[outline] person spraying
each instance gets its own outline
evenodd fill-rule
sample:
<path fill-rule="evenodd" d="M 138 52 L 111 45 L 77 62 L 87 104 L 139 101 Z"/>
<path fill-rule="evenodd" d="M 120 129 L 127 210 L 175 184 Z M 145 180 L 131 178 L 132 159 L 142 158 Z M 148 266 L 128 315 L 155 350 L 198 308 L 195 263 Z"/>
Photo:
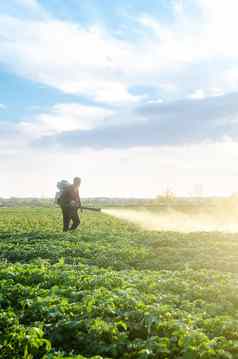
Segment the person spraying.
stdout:
<path fill-rule="evenodd" d="M 56 194 L 55 200 L 61 208 L 63 217 L 63 232 L 75 230 L 80 224 L 80 220 L 78 212 L 79 207 L 82 210 L 81 202 L 79 194 L 79 189 L 81 182 L 81 178 L 75 177 L 72 185 L 66 181 L 62 181 L 57 184 L 59 190 Z"/>

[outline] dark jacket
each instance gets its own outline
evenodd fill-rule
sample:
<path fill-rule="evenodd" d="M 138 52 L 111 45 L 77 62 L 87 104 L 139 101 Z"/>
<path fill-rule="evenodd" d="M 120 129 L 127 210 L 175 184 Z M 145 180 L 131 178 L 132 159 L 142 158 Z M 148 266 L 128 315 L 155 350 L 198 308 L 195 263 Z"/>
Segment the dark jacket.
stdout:
<path fill-rule="evenodd" d="M 73 201 L 77 202 L 77 203 L 80 208 L 81 205 L 79 193 L 78 189 L 74 189 L 76 188 L 72 185 L 71 185 L 67 187 L 66 187 L 62 194 L 60 198 L 60 203 L 61 207 L 69 207 L 71 206 L 71 202 Z"/>

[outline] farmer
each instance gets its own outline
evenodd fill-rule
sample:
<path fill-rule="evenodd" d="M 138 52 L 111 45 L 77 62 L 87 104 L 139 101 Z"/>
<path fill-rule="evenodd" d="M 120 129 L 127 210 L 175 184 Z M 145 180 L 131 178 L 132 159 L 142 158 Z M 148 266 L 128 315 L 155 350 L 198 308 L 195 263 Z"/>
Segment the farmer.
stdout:
<path fill-rule="evenodd" d="M 81 208 L 81 203 L 79 195 L 79 188 L 81 183 L 81 179 L 79 177 L 75 177 L 73 181 L 73 184 L 71 185 L 66 186 L 62 193 L 58 202 L 62 210 L 63 218 L 63 231 L 75 230 L 79 225 L 80 223 L 80 219 L 78 213 L 78 209 Z M 72 221 L 72 225 L 70 227 L 70 221 Z"/>

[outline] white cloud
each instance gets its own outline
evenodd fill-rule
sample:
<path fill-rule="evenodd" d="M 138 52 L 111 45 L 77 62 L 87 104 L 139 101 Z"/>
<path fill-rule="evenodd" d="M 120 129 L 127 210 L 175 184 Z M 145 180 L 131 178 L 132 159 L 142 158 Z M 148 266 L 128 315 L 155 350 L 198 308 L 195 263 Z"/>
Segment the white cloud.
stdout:
<path fill-rule="evenodd" d="M 3 7 L 0 5 L 1 9 L 0 11 L 2 15 L 5 14 L 16 14 L 21 18 L 26 20 L 27 19 L 32 18 L 36 19 L 48 17 L 47 13 L 41 4 L 40 1 L 36 0 L 12 0 L 10 1 L 5 1 Z"/>
<path fill-rule="evenodd" d="M 134 108 L 117 110 L 117 111 L 103 107 L 84 105 L 77 103 L 58 103 L 53 106 L 46 112 L 39 113 L 30 117 L 15 123 L 15 122 L 0 121 L 0 156 L 13 155 L 20 153 L 24 156 L 25 152 L 32 152 L 32 144 L 43 137 L 51 138 L 51 136 L 55 136 L 69 132 L 91 130 L 100 128 L 105 130 L 108 127 L 114 127 L 136 123 L 135 124 L 146 121 L 143 116 L 136 112 Z"/>
<path fill-rule="evenodd" d="M 55 20 L 41 21 L 25 21 L 9 17 L 1 17 L 0 34 L 3 39 L 0 46 L 0 60 L 15 71 L 22 75 L 45 84 L 58 88 L 65 92 L 86 95 L 96 100 L 117 103 L 124 103 L 137 101 L 137 97 L 129 94 L 127 87 L 127 82 L 125 76 L 123 75 L 125 62 L 129 55 L 129 45 L 121 41 L 113 39 L 111 36 L 100 29 L 95 27 L 85 29 L 73 24 Z M 14 60 L 17 56 L 17 62 Z"/>
<path fill-rule="evenodd" d="M 203 99 L 205 98 L 205 94 L 203 90 L 199 89 L 197 90 L 190 95 L 189 98 L 194 99 Z"/>
<path fill-rule="evenodd" d="M 208 89 L 205 91 L 201 89 L 198 89 L 193 92 L 193 93 L 188 96 L 188 98 L 201 100 L 207 97 L 213 97 L 220 96 L 224 95 L 224 93 L 221 89 L 217 88 L 210 88 L 212 89 Z"/>
<path fill-rule="evenodd" d="M 39 4 L 37 0 L 15 0 L 17 4 L 19 4 L 21 6 L 26 7 L 32 9 L 38 8 L 39 6 Z"/>
<path fill-rule="evenodd" d="M 148 104 L 157 104 L 165 102 L 161 99 L 159 98 L 157 99 L 153 99 L 146 101 Z"/>
<path fill-rule="evenodd" d="M 43 136 L 59 134 L 63 132 L 79 130 L 89 130 L 110 120 L 113 114 L 112 110 L 105 109 L 97 107 L 92 107 L 78 104 L 74 103 L 61 103 L 63 104 L 58 104 L 52 107 L 49 112 L 40 114 L 33 118 L 27 121 L 21 121 L 17 126 L 18 131 L 24 136 L 25 136 L 31 140 L 42 137 Z"/>
<path fill-rule="evenodd" d="M 203 144 L 179 147 L 173 147 L 135 148 L 128 150 L 84 150 L 73 152 L 61 151 L 46 152 L 32 151 L 8 156 L 8 161 L 0 161 L 0 172 L 7 175 L 0 176 L 0 196 L 39 196 L 43 194 L 47 196 L 53 196 L 56 189 L 55 187 L 58 180 L 65 178 L 71 180 L 76 175 L 82 176 L 83 180 L 81 191 L 82 196 L 93 196 L 152 197 L 165 191 L 167 187 L 171 188 L 179 195 L 187 195 L 192 194 L 196 185 L 203 184 L 204 194 L 227 195 L 237 191 L 237 178 L 238 174 L 237 163 L 238 143 L 227 141 L 213 144 Z"/>
<path fill-rule="evenodd" d="M 28 143 L 29 142 L 26 137 L 21 134 L 13 123 L 5 121 L 0 121 L 0 156 L 3 156 L 2 162 L 7 162 L 7 156 L 10 155 L 14 155 L 17 153 L 21 153 L 25 151 L 29 150 Z"/>
<path fill-rule="evenodd" d="M 5 110 L 6 108 L 6 106 L 4 104 L 0 103 L 0 110 Z"/>
<path fill-rule="evenodd" d="M 167 25 L 147 15 L 138 18 L 138 22 L 134 24 L 143 32 L 143 36 L 135 41 L 115 38 L 110 32 L 100 26 L 83 27 L 75 24 L 46 17 L 35 20 L 29 18 L 22 20 L 13 17 L 5 16 L 0 16 L 0 35 L 2 39 L 0 46 L 0 61 L 17 73 L 41 83 L 55 87 L 67 93 L 86 95 L 95 100 L 115 104 L 124 104 L 140 102 L 141 97 L 130 94 L 128 88 L 134 85 L 154 86 L 167 96 L 185 97 L 188 92 L 195 92 L 198 88 L 206 93 L 207 89 L 218 88 L 225 92 L 238 88 L 237 84 L 231 76 L 229 61 L 234 62 L 238 60 L 238 50 L 232 40 L 238 31 L 238 25 L 236 18 L 237 3 L 231 0 L 228 7 L 226 0 L 220 0 L 219 4 L 211 0 L 193 0 L 200 7 L 202 15 L 192 15 L 187 13 L 181 2 L 177 2 L 175 21 Z M 238 71 L 237 67 L 233 66 L 233 74 Z M 38 3 L 29 0 L 29 4 Z"/>
<path fill-rule="evenodd" d="M 98 150 L 72 149 L 65 153 L 57 149 L 51 153 L 30 147 L 30 141 L 46 135 L 60 134 L 69 131 L 90 129 L 110 122 L 139 121 L 128 108 L 132 105 L 145 99 L 141 96 L 132 95 L 128 90 L 131 86 L 152 87 L 158 89 L 158 101 L 176 98 L 190 97 L 200 99 L 238 90 L 238 49 L 235 45 L 238 28 L 237 16 L 238 4 L 235 0 L 201 0 L 194 0 L 194 5 L 199 6 L 200 12 L 191 15 L 181 1 L 175 1 L 175 22 L 168 24 L 145 14 L 137 19 L 134 24 L 143 36 L 136 39 L 115 38 L 112 33 L 99 25 L 84 27 L 49 17 L 39 6 L 39 2 L 32 0 L 14 0 L 33 16 L 23 19 L 0 15 L 0 62 L 10 70 L 24 77 L 45 85 L 54 87 L 66 93 L 84 95 L 93 100 L 121 106 L 126 109 L 124 114 L 117 106 L 113 111 L 104 108 L 62 103 L 54 106 L 46 113 L 42 113 L 31 119 L 26 119 L 14 127 L 2 122 L 0 145 L 0 172 L 7 175 L 0 177 L 0 195 L 51 195 L 54 191 L 57 180 L 65 177 L 66 172 L 69 179 L 76 174 L 82 175 L 84 182 L 82 189 L 84 195 L 153 196 L 161 192 L 168 186 L 175 189 L 179 194 L 187 194 L 199 183 L 204 184 L 205 193 L 228 194 L 237 190 L 237 162 L 238 144 L 229 140 L 213 144 L 202 143 L 189 146 L 164 146 L 149 148 L 135 148 L 128 150 Z M 152 101 L 148 95 L 145 101 Z"/>

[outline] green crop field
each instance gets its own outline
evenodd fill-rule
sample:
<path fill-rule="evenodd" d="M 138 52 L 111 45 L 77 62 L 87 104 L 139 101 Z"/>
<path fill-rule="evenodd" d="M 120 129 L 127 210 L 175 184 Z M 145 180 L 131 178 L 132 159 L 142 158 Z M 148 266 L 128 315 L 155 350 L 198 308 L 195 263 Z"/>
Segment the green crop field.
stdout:
<path fill-rule="evenodd" d="M 58 209 L 19 209 L 0 209 L 0 358 L 138 358 L 179 359 L 238 358 L 238 234 L 204 233 L 183 234 L 170 232 L 145 231 L 137 227 L 104 214 L 92 213 L 83 213 L 81 230 L 71 233 L 61 233 L 61 215 Z"/>

